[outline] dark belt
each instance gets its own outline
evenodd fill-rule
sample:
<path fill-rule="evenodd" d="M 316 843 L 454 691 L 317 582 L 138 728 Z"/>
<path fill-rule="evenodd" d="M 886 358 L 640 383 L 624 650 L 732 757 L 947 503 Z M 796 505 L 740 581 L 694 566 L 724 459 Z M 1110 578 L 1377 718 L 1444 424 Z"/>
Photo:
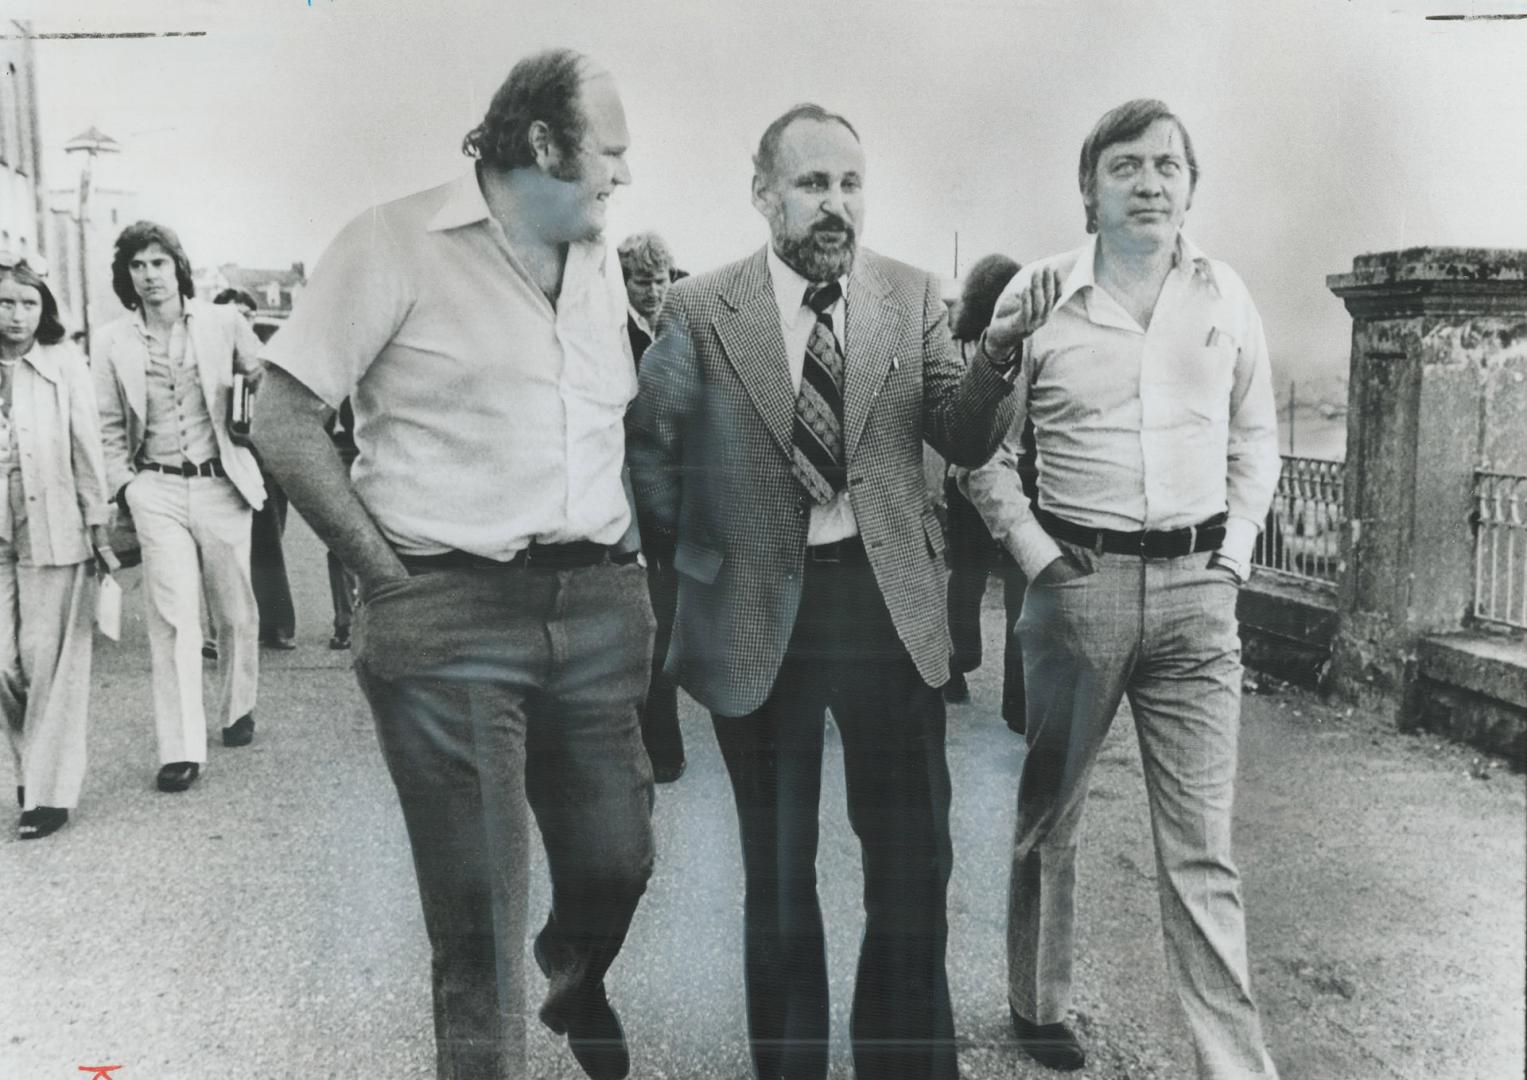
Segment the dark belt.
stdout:
<path fill-rule="evenodd" d="M 138 463 L 137 468 L 141 470 L 152 471 L 189 478 L 197 476 L 226 478 L 226 473 L 217 457 L 198 464 L 183 462 L 177 465 L 167 465 L 146 461 Z"/>
<path fill-rule="evenodd" d="M 1065 520 L 1036 506 L 1033 510 L 1037 521 L 1051 537 L 1099 552 L 1142 556 L 1146 558 L 1168 558 L 1218 549 L 1224 540 L 1227 515 L 1222 512 L 1194 526 L 1172 530 L 1145 530 L 1130 532 L 1089 528 Z"/>
<path fill-rule="evenodd" d="M 834 542 L 806 547 L 806 559 L 807 563 L 824 564 L 863 563 L 868 559 L 861 536 L 856 535 Z"/>
<path fill-rule="evenodd" d="M 458 550 L 427 556 L 399 554 L 399 559 L 412 575 L 454 570 L 521 570 L 525 569 L 564 570 L 605 564 L 628 565 L 637 561 L 639 552 L 619 552 L 609 546 L 587 541 L 576 541 L 562 544 L 541 544 L 533 543 L 508 560 L 497 560 Z"/>

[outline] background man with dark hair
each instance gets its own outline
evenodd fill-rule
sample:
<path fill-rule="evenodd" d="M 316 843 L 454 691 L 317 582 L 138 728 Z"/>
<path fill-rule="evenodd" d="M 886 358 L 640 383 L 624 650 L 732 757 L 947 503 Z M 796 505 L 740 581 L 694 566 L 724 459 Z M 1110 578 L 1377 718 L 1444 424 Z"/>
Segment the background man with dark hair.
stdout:
<path fill-rule="evenodd" d="M 91 347 L 109 489 L 132 516 L 141 542 L 160 767 L 156 783 L 162 792 L 184 791 L 195 781 L 207 756 L 202 681 L 200 602 L 204 591 L 219 645 L 217 707 L 224 746 L 242 746 L 252 742 L 258 674 L 257 612 L 250 576 L 250 514 L 265 501 L 264 487 L 252 452 L 232 442 L 227 423 L 234 371 L 259 380 L 258 341 L 250 325 L 231 308 L 195 301 L 189 261 L 173 230 L 144 220 L 127 227 L 116 241 L 112 288 L 130 313 L 98 330 Z"/>
<path fill-rule="evenodd" d="M 543 836 L 552 883 L 552 910 L 533 952 L 551 982 L 540 1014 L 592 1077 L 616 1080 L 630 1068 L 624 1036 L 603 985 L 652 870 L 651 777 L 636 715 L 649 675 L 653 620 L 622 475 L 624 413 L 636 390 L 619 268 L 602 239 L 608 198 L 630 180 L 624 110 L 610 75 L 573 51 L 553 49 L 518 62 L 463 145 L 477 167 L 449 183 L 370 210 L 346 227 L 326 252 L 291 319 L 263 354 L 271 367 L 257 406 L 255 441 L 298 509 L 358 579 L 362 602 L 354 617 L 355 664 L 407 822 L 432 951 L 439 1073 L 454 1080 L 519 1079 L 525 1072 L 524 951 L 529 860 L 526 796 Z M 348 396 L 353 404 L 357 461 L 346 470 L 323 425 Z"/>
<path fill-rule="evenodd" d="M 651 522 L 642 521 L 642 545 L 647 564 L 649 592 L 657 624 L 651 678 L 642 715 L 642 734 L 657 783 L 675 782 L 683 773 L 686 765 L 682 735 L 679 725 L 676 683 L 662 669 L 671 635 L 677 599 L 677 580 L 673 565 L 673 540 Z M 673 256 L 663 239 L 655 231 L 629 235 L 618 247 L 628 304 L 627 330 L 637 371 L 652 340 L 654 324 L 672 280 Z"/>
<path fill-rule="evenodd" d="M 254 512 L 251 525 L 251 575 L 259 616 L 259 636 L 262 645 L 281 650 L 295 649 L 295 611 L 282 546 L 289 503 L 283 489 L 261 468 L 267 496 L 264 506 Z M 258 306 L 253 297 L 241 289 L 225 288 L 214 297 L 213 304 L 232 304 L 252 327 Z"/>
<path fill-rule="evenodd" d="M 1027 753 L 1020 782 L 1008 929 L 1010 1010 L 1020 1045 L 1034 1058 L 1055 1068 L 1081 1068 L 1085 1053 L 1065 1023 L 1071 997 L 1074 861 L 1091 767 L 1123 697 L 1129 698 L 1144 762 L 1169 970 L 1184 1008 L 1202 1078 L 1275 1076 L 1250 991 L 1239 875 L 1231 859 L 1231 823 L 1241 682 L 1236 600 L 1280 470 L 1268 357 L 1260 318 L 1243 282 L 1227 265 L 1204 255 L 1180 231 L 1197 183 L 1198 166 L 1185 126 L 1161 102 L 1136 99 L 1104 115 L 1084 143 L 1078 173 L 1091 241 L 1080 249 L 1030 265 L 1008 287 L 982 345 L 992 353 L 1021 355 L 1020 411 L 1032 419 L 1038 448 L 1037 499 L 1031 504 L 1017 475 L 1017 429 L 990 463 L 967 478 L 967 493 L 1031 580 L 1018 626 L 1027 677 Z M 1033 274 L 1062 274 L 1059 298 L 1037 330 L 1021 298 Z"/>
<path fill-rule="evenodd" d="M 745 968 L 751 1048 L 759 1080 L 826 1076 L 828 1035 L 827 972 L 815 870 L 825 710 L 831 707 L 844 748 L 850 820 L 862 846 L 866 919 L 850 1026 L 858 1077 L 952 1078 L 958 1074 L 945 965 L 950 796 L 940 687 L 949 675 L 942 534 L 927 497 L 922 468 L 923 440 L 957 463 L 978 464 L 990 454 L 1007 426 L 1010 383 L 979 357 L 966 374 L 954 352 L 938 283 L 931 276 L 858 247 L 866 163 L 857 134 L 845 118 L 805 104 L 774 120 L 761 138 L 752 182 L 753 204 L 769 223 L 770 244 L 740 262 L 675 283 L 660 312 L 657 339 L 644 359 L 631 429 L 632 476 L 644 517 L 675 538 L 680 601 L 666 668 L 711 714 L 734 790 L 745 864 Z"/>

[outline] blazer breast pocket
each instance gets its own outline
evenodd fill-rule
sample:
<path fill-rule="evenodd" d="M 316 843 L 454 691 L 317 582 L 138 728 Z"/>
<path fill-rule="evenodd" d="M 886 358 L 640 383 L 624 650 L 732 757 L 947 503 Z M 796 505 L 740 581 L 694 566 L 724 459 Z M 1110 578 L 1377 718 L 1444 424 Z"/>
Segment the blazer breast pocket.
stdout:
<path fill-rule="evenodd" d="M 709 585 L 714 583 L 724 561 L 724 556 L 721 552 L 680 541 L 676 547 L 673 562 L 674 570 L 703 584 Z"/>

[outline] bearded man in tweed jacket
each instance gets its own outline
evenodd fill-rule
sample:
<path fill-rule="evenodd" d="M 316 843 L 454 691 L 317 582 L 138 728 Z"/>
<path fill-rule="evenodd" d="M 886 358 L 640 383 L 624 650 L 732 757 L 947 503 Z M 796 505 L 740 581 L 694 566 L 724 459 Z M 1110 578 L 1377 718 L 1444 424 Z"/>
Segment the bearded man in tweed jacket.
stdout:
<path fill-rule="evenodd" d="M 641 518 L 674 538 L 680 597 L 666 670 L 710 712 L 736 796 L 746 875 L 745 928 L 749 1037 L 759 1080 L 826 1076 L 828 1038 L 827 977 L 815 869 L 824 713 L 830 707 L 843 741 L 850 820 L 863 848 L 866 920 L 850 1022 L 858 1077 L 958 1075 L 945 967 L 945 897 L 951 861 L 941 685 L 949 675 L 942 534 L 928 503 L 921 463 L 924 440 L 954 462 L 983 463 L 994 450 L 1011 418 L 1008 378 L 984 357 L 965 370 L 953 349 L 938 283 L 929 275 L 857 247 L 863 212 L 864 152 L 850 122 L 811 104 L 786 112 L 764 132 L 754 164 L 753 203 L 770 224 L 771 244 L 740 262 L 676 283 L 664 303 L 629 423 L 628 453 Z"/>

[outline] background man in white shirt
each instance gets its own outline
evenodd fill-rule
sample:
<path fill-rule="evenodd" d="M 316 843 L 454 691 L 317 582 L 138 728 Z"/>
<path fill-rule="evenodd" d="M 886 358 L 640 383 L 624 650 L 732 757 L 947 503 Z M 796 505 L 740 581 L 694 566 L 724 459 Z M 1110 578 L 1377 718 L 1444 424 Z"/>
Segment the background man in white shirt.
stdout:
<path fill-rule="evenodd" d="M 292 318 L 263 353 L 271 367 L 256 415 L 254 440 L 296 507 L 359 580 L 361 603 L 353 622 L 355 663 L 407 821 L 431 945 L 439 1073 L 454 1080 L 517 1080 L 525 1075 L 524 952 L 529 861 L 526 797 L 545 841 L 553 908 L 533 950 L 550 983 L 540 1014 L 592 1077 L 617 1080 L 629 1071 L 628 1048 L 603 984 L 650 874 L 652 779 L 636 716 L 649 674 L 653 621 L 623 478 L 623 415 L 636 390 L 619 265 L 603 240 L 607 199 L 630 179 L 624 110 L 610 75 L 571 50 L 550 50 L 518 62 L 462 146 L 477 166 L 452 182 L 370 210 L 346 227 L 324 255 Z M 347 471 L 323 427 L 347 396 L 353 402 L 357 459 Z"/>
<path fill-rule="evenodd" d="M 1136 99 L 1104 115 L 1084 143 L 1078 175 L 1092 240 L 1079 250 L 1031 264 L 1010 283 L 981 347 L 996 358 L 1020 354 L 1020 411 L 1033 419 L 1038 449 L 1038 494 L 1032 508 L 1016 473 L 1018 425 L 991 462 L 966 477 L 966 492 L 1032 581 L 1018 625 L 1027 678 L 1027 754 L 1020 783 L 1008 930 L 1010 1009 L 1021 1047 L 1052 1068 L 1080 1068 L 1086 1056 L 1064 1021 L 1071 1001 L 1074 859 L 1090 769 L 1122 698 L 1128 696 L 1136 723 L 1150 799 L 1168 964 L 1187 1017 L 1201 1077 L 1275 1076 L 1250 993 L 1240 883 L 1230 850 L 1241 671 L 1235 601 L 1280 471 L 1268 358 L 1260 319 L 1242 281 L 1223 263 L 1206 258 L 1180 232 L 1199 172 L 1187 130 L 1162 102 Z M 1062 287 L 1035 329 L 1029 283 L 1041 274 L 1058 274 Z"/>

